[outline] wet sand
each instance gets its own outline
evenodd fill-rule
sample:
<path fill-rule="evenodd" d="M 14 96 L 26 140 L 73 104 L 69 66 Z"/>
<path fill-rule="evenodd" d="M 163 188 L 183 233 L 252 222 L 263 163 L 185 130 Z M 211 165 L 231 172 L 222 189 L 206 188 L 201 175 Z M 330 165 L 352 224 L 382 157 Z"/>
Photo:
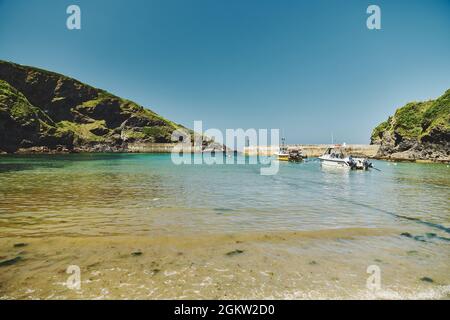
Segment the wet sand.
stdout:
<path fill-rule="evenodd" d="M 398 230 L 390 230 L 356 228 L 350 229 L 295 232 L 228 234 L 219 235 L 205 234 L 181 237 L 135 237 L 131 236 L 26 238 L 0 239 L 0 256 L 3 260 L 21 257 L 9 266 L 0 266 L 0 299 L 270 299 L 369 299 L 373 298 L 390 299 L 446 299 L 450 297 L 450 288 L 447 284 L 448 278 L 448 261 L 446 257 L 433 255 L 415 241 L 400 235 Z M 368 265 L 378 265 L 381 270 L 382 290 L 374 292 L 366 287 Z M 67 287 L 66 282 L 70 275 L 65 272 L 70 265 L 78 265 L 81 271 L 81 289 L 75 290 Z M 404 242 L 410 242 L 410 250 L 404 250 L 409 246 Z M 374 238 L 378 244 L 373 248 Z"/>

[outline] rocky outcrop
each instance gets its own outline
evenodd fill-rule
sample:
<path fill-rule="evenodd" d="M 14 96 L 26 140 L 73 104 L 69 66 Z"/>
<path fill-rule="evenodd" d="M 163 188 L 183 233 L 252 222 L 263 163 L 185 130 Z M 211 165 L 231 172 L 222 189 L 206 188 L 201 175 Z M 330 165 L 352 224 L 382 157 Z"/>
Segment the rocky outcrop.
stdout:
<path fill-rule="evenodd" d="M 380 148 L 377 155 L 377 158 L 399 160 L 424 160 L 444 162 L 450 161 L 450 90 L 447 90 L 442 96 L 437 99 L 424 102 L 412 102 L 397 110 L 395 114 L 386 121 L 382 123 L 373 130 L 371 141 L 372 144 L 379 144 Z"/>
<path fill-rule="evenodd" d="M 171 135 L 173 131 L 184 127 L 163 118 L 154 112 L 131 101 L 120 98 L 105 91 L 90 86 L 68 77 L 55 73 L 31 67 L 24 66 L 0 60 L 0 152 L 56 152 L 61 151 L 120 152 L 127 151 L 127 143 L 164 143 L 171 142 Z"/>

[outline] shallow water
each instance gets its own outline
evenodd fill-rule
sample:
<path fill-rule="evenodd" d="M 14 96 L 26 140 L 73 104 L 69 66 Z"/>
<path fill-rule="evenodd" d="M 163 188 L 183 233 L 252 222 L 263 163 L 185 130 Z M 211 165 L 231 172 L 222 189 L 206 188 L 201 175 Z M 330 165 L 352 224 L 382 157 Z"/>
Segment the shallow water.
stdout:
<path fill-rule="evenodd" d="M 383 171 L 356 172 L 324 169 L 315 159 L 299 164 L 281 163 L 279 174 L 272 176 L 259 175 L 259 165 L 174 165 L 167 154 L 69 155 L 0 156 L 0 298 L 132 298 L 368 298 L 450 298 L 450 167 L 442 164 L 394 163 L 375 161 L 375 166 Z M 381 269 L 381 290 L 373 291 L 366 289 L 367 267 L 375 264 Z M 81 290 L 70 290 L 66 285 L 68 265 L 78 265 L 81 270 Z"/>

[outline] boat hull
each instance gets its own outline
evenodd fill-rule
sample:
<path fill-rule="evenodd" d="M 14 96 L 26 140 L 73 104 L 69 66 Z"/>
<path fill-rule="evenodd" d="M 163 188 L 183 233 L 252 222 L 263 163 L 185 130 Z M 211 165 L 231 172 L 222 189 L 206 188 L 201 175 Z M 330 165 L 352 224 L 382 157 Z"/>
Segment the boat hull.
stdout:
<path fill-rule="evenodd" d="M 278 155 L 277 158 L 277 160 L 282 161 L 289 161 L 289 155 Z"/>
<path fill-rule="evenodd" d="M 333 167 L 337 167 L 350 169 L 351 168 L 349 164 L 345 161 L 336 159 L 337 160 L 323 159 L 319 158 L 321 162 L 321 165 L 326 166 Z"/>
<path fill-rule="evenodd" d="M 368 170 L 373 165 L 365 158 L 354 158 L 351 156 L 346 156 L 342 149 L 334 147 L 329 147 L 323 155 L 318 159 L 321 161 L 321 165 L 325 166 L 334 167 L 348 168 L 354 170 Z"/>
<path fill-rule="evenodd" d="M 322 166 L 333 167 L 350 169 L 355 170 L 368 170 L 369 166 L 364 165 L 364 163 L 359 161 L 354 164 L 355 165 L 351 165 L 347 162 L 348 161 L 336 159 L 338 160 L 322 159 L 319 158 Z"/>
<path fill-rule="evenodd" d="M 275 154 L 275 156 L 276 160 L 281 161 L 289 161 L 290 156 L 288 155 L 290 154 L 286 153 L 282 152 L 284 153 L 279 153 Z"/>

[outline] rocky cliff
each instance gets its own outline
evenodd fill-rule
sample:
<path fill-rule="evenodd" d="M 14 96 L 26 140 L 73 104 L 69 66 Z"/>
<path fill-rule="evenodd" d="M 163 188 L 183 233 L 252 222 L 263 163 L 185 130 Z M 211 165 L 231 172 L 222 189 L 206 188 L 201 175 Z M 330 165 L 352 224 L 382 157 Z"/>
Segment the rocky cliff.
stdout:
<path fill-rule="evenodd" d="M 0 60 L 0 152 L 39 151 L 127 151 L 127 143 L 132 142 L 151 142 L 162 143 L 171 142 L 171 135 L 174 130 L 182 127 L 131 101 L 120 98 L 105 91 L 90 86 L 68 77 L 55 73 L 31 67 L 24 66 Z"/>
<path fill-rule="evenodd" d="M 386 121 L 382 123 L 373 130 L 371 139 L 371 143 L 381 145 L 377 155 L 380 158 L 400 160 L 415 160 L 450 161 L 450 89 L 437 99 L 424 102 L 412 102 L 400 108 Z"/>

